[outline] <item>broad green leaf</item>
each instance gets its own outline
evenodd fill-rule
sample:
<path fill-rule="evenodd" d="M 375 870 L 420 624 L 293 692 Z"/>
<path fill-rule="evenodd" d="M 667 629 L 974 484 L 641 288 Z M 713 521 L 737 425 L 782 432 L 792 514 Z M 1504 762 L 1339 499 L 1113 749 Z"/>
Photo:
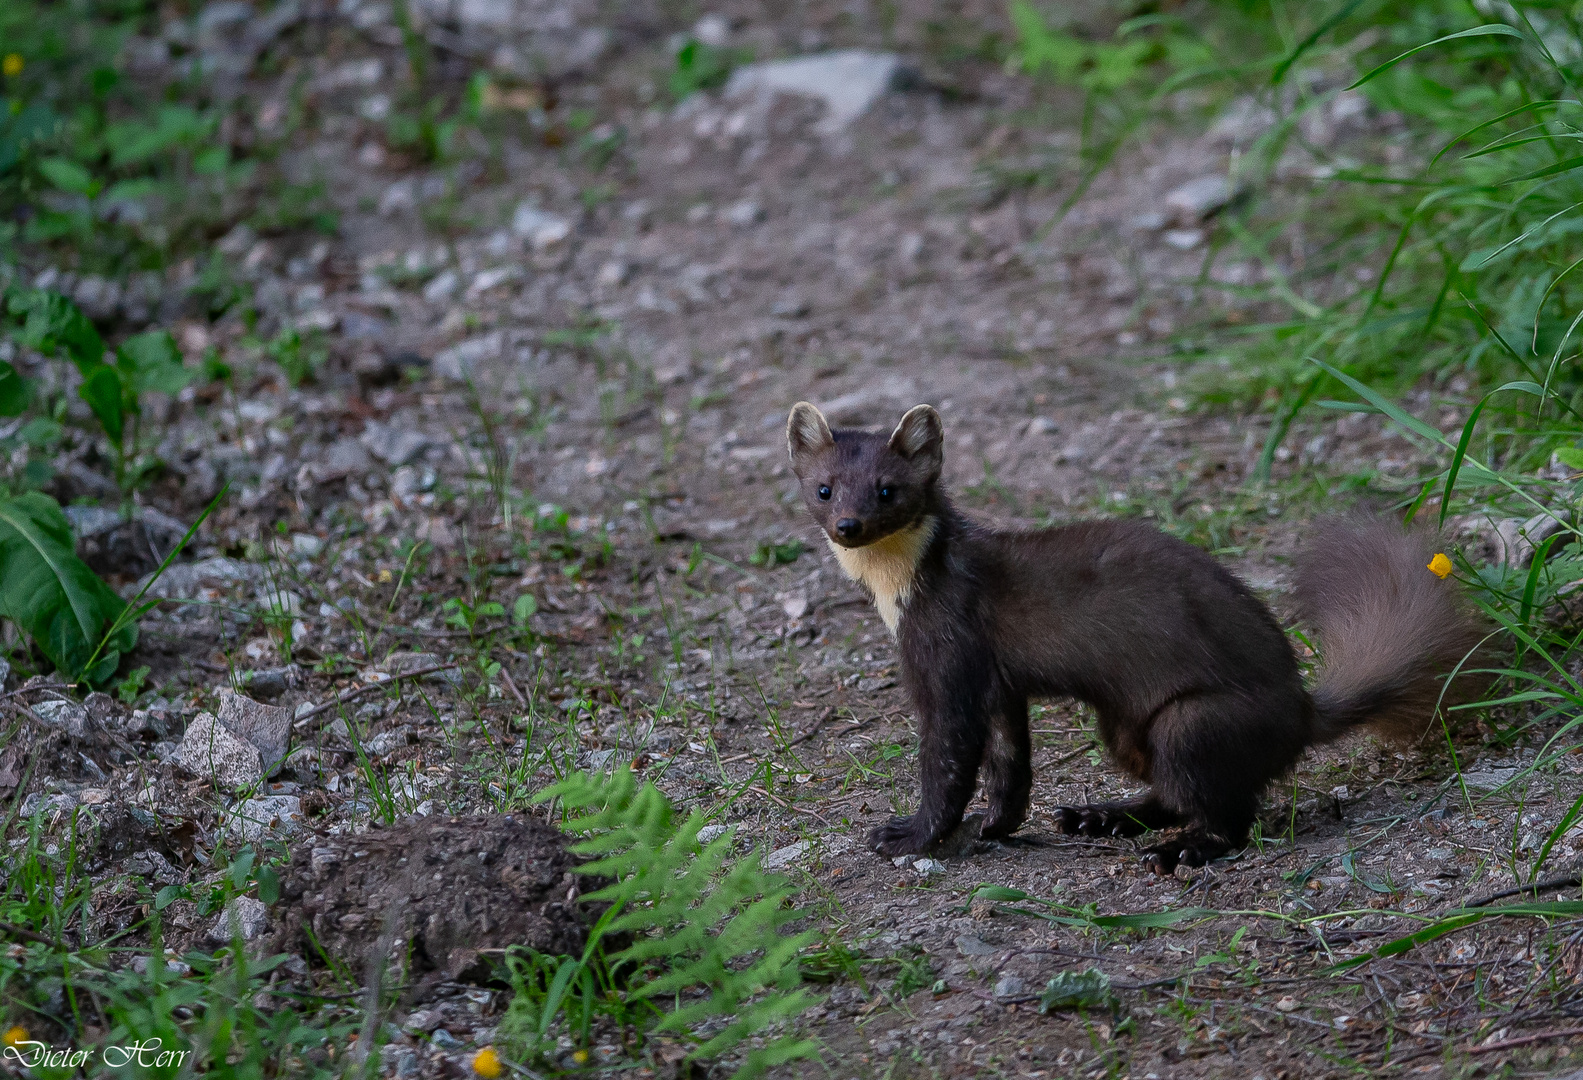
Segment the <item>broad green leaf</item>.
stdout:
<path fill-rule="evenodd" d="M 1099 969 L 1091 967 L 1081 972 L 1063 971 L 1050 979 L 1040 998 L 1040 1013 L 1046 1013 L 1052 1009 L 1102 1007 L 1111 1000 L 1110 979 Z"/>
<path fill-rule="evenodd" d="M 1556 449 L 1553 454 L 1559 462 L 1571 469 L 1578 470 L 1583 470 L 1583 448 L 1576 446 L 1569 446 Z"/>
<path fill-rule="evenodd" d="M 113 367 L 101 364 L 87 375 L 78 390 L 79 395 L 89 406 L 111 440 L 119 447 L 124 437 L 125 418 L 121 377 Z"/>
<path fill-rule="evenodd" d="M 45 655 L 70 679 L 102 679 L 113 673 L 122 653 L 136 644 L 136 626 L 129 624 L 120 629 L 89 672 L 84 670 L 94 655 L 105 627 L 115 620 L 125 603 L 76 556 L 71 528 L 56 501 L 36 492 L 0 501 L 0 615 L 10 619 L 33 638 Z"/>
<path fill-rule="evenodd" d="M 67 297 L 44 290 L 25 290 L 10 294 L 8 308 L 12 315 L 23 318 L 22 344 L 48 354 L 62 349 L 84 375 L 104 361 L 105 346 L 96 328 Z"/>
<path fill-rule="evenodd" d="M 181 354 L 169 331 L 155 330 L 140 334 L 126 340 L 117 350 L 117 364 L 130 390 L 129 399 L 135 402 L 137 394 L 149 391 L 175 395 L 192 382 L 197 374 L 184 367 Z"/>
<path fill-rule="evenodd" d="M 513 623 L 519 626 L 527 625 L 529 619 L 537 612 L 538 608 L 536 597 L 530 593 L 525 593 L 517 598 L 513 606 Z"/>
<path fill-rule="evenodd" d="M 83 166 L 66 158 L 52 157 L 39 161 L 38 166 L 39 170 L 49 182 L 59 189 L 72 194 L 91 195 L 95 193 L 96 183 L 91 173 Z"/>
<path fill-rule="evenodd" d="M 18 437 L 27 445 L 37 448 L 48 447 L 59 441 L 63 433 L 63 428 L 59 423 L 46 417 L 34 416 L 27 421 L 18 433 Z"/>
<path fill-rule="evenodd" d="M 1220 914 L 1217 910 L 1198 907 L 1185 907 L 1165 911 L 1103 916 L 1094 916 L 1090 921 L 1096 926 L 1104 928 L 1147 929 L 1164 928 L 1186 920 L 1210 917 Z"/>
<path fill-rule="evenodd" d="M 19 416 L 25 411 L 30 399 L 31 391 L 29 383 L 11 364 L 0 361 L 0 416 L 9 417 Z"/>
<path fill-rule="evenodd" d="M 111 151 L 112 164 L 118 168 L 141 163 L 178 146 L 194 144 L 207 136 L 212 125 L 191 107 L 174 105 L 162 108 L 155 123 L 151 125 L 145 120 L 133 120 L 111 125 L 106 131 L 105 137 Z"/>

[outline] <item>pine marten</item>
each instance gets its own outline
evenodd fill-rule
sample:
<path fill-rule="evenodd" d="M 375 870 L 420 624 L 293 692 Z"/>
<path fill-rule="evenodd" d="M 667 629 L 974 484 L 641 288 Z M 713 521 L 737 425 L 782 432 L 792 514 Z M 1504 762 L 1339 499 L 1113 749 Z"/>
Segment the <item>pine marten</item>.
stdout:
<path fill-rule="evenodd" d="M 892 433 L 831 429 L 818 409 L 805 402 L 793 407 L 787 429 L 790 458 L 806 503 L 846 573 L 869 592 L 898 645 L 902 679 L 916 709 L 922 794 L 918 811 L 873 829 L 871 847 L 888 856 L 923 853 L 958 826 L 984 769 L 987 806 L 981 836 L 1003 839 L 1027 819 L 1032 781 L 1028 699 L 1075 697 L 1096 709 L 1100 736 L 1119 768 L 1153 788 L 1140 798 L 1056 809 L 1061 832 L 1128 837 L 1179 826 L 1175 838 L 1144 850 L 1147 863 L 1157 874 L 1203 864 L 1244 844 L 1265 788 L 1294 765 L 1304 750 L 1366 723 L 1403 738 L 1422 736 L 1430 724 L 1447 675 L 1478 645 L 1482 633 L 1457 585 L 1428 568 L 1435 535 L 1374 520 L 1324 527 L 1295 568 L 1298 613 L 1317 633 L 1323 660 L 1313 690 L 1305 689 L 1297 656 L 1274 615 L 1246 586 L 1206 553 L 1139 521 L 1101 520 L 1039 530 L 992 529 L 958 513 L 942 488 L 943 425 L 928 404 L 908 410 Z"/>

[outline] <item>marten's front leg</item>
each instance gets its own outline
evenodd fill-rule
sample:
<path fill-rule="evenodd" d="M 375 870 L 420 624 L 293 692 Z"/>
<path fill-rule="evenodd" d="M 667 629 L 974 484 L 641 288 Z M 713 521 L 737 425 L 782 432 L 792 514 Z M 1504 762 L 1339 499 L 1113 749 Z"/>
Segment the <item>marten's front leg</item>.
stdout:
<path fill-rule="evenodd" d="M 985 839 L 1003 838 L 1015 832 L 1026 820 L 1032 788 L 1031 741 L 1026 700 L 1019 698 L 996 711 L 985 759 L 985 783 L 988 811 L 981 833 Z"/>
<path fill-rule="evenodd" d="M 953 665 L 940 664 L 910 679 L 918 714 L 921 803 L 915 815 L 893 818 L 869 834 L 873 849 L 888 856 L 923 853 L 959 825 L 976 788 L 978 773 L 989 734 L 987 696 L 983 676 Z"/>

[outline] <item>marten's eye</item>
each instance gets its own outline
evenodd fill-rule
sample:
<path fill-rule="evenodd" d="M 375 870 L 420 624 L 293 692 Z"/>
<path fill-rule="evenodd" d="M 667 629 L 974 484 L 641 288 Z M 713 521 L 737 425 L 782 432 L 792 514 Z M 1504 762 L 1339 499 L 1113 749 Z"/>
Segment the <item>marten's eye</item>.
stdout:
<path fill-rule="evenodd" d="M 895 488 L 889 485 L 879 487 L 878 498 L 883 502 L 889 502 L 895 497 Z"/>
<path fill-rule="evenodd" d="M 830 486 L 826 485 L 821 485 L 818 489 L 818 496 L 821 501 L 828 501 L 832 495 L 832 490 Z"/>

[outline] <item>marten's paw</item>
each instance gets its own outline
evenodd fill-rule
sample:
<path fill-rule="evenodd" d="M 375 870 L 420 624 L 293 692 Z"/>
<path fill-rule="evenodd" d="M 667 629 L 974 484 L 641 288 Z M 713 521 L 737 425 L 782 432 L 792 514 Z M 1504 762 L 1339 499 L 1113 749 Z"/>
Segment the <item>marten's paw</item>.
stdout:
<path fill-rule="evenodd" d="M 872 830 L 869 837 L 871 849 L 888 857 L 924 853 L 933 842 L 934 837 L 920 833 L 915 824 L 916 816 L 892 817 L 888 822 Z"/>
<path fill-rule="evenodd" d="M 1202 832 L 1190 831 L 1169 842 L 1145 849 L 1143 860 L 1145 867 L 1157 875 L 1166 876 L 1171 875 L 1178 865 L 1197 868 L 1229 852 L 1233 846 L 1224 840 Z"/>
<path fill-rule="evenodd" d="M 1074 835 L 1132 837 L 1159 826 L 1152 822 L 1143 804 L 1136 802 L 1112 802 L 1073 807 L 1064 805 L 1055 810 L 1055 825 L 1060 832 Z"/>

